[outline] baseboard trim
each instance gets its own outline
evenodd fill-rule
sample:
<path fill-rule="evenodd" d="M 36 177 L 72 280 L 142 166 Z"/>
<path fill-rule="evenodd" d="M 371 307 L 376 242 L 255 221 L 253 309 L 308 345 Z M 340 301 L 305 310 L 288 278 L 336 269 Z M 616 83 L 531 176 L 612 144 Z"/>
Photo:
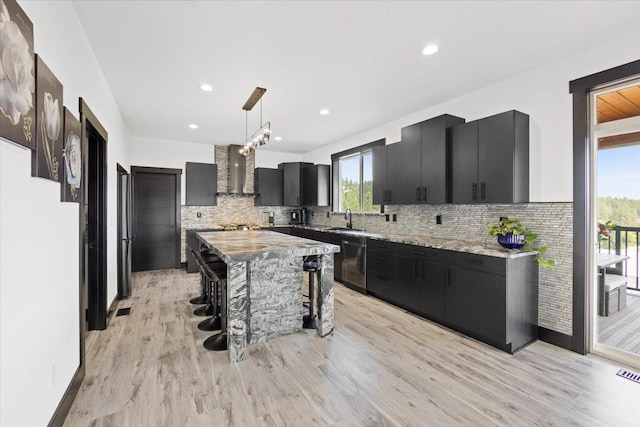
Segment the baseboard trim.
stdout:
<path fill-rule="evenodd" d="M 538 325 L 538 338 L 541 340 L 572 351 L 572 336 L 542 327 Z"/>
<path fill-rule="evenodd" d="M 84 365 L 80 365 L 77 369 L 69 384 L 48 425 L 48 427 L 62 427 L 78 392 L 85 376 L 85 369 Z"/>

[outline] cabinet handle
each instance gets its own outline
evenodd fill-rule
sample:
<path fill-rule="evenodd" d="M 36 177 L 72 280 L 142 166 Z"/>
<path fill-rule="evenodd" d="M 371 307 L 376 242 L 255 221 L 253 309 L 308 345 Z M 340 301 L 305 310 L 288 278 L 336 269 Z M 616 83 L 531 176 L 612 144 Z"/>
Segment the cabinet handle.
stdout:
<path fill-rule="evenodd" d="M 416 251 L 412 250 L 411 252 L 412 254 L 421 255 L 425 255 L 425 252 L 421 251 Z"/>
<path fill-rule="evenodd" d="M 381 275 L 376 275 L 376 278 L 382 281 L 387 281 L 386 277 L 380 276 Z"/>
<path fill-rule="evenodd" d="M 416 201 L 421 201 L 420 194 L 420 187 L 416 187 Z"/>
<path fill-rule="evenodd" d="M 479 260 L 464 258 L 464 261 L 469 262 L 475 263 L 478 264 L 483 264 L 483 261 Z"/>
<path fill-rule="evenodd" d="M 481 192 L 480 196 L 481 200 L 485 200 L 486 190 L 486 183 L 482 182 L 480 188 L 481 189 L 480 194 Z"/>
<path fill-rule="evenodd" d="M 375 259 L 383 260 L 384 262 L 385 258 L 381 256 L 380 256 L 374 256 Z"/>
<path fill-rule="evenodd" d="M 427 202 L 427 188 L 425 185 L 423 188 L 423 201 Z"/>
<path fill-rule="evenodd" d="M 472 200 L 477 200 L 477 183 L 473 183 L 472 186 Z"/>

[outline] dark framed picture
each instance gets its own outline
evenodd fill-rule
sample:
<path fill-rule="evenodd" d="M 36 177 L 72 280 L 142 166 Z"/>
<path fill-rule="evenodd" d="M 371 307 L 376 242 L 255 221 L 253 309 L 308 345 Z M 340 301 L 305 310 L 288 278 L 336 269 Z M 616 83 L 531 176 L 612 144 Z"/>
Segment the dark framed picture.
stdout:
<path fill-rule="evenodd" d="M 32 176 L 40 177 L 61 182 L 62 176 L 63 130 L 63 88 L 60 82 L 42 60 L 40 56 L 36 54 L 36 146 L 32 158 Z"/>
<path fill-rule="evenodd" d="M 15 0 L 0 0 L 0 136 L 21 145 L 34 150 L 36 145 L 35 129 L 36 125 L 35 114 L 35 87 L 36 89 L 33 32 L 33 24 Z"/>
<path fill-rule="evenodd" d="M 64 111 L 64 123 L 62 165 L 61 196 L 61 201 L 66 202 L 79 202 L 79 197 L 81 189 L 82 171 L 81 138 L 81 123 L 65 106 Z"/>

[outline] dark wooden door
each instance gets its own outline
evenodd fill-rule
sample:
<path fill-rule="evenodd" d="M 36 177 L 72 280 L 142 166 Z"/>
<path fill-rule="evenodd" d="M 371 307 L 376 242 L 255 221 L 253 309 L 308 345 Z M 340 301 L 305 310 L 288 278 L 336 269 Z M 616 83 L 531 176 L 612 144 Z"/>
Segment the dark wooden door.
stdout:
<path fill-rule="evenodd" d="M 474 333 L 495 342 L 504 344 L 506 340 L 506 302 L 505 277 L 489 273 L 457 267 L 449 266 L 445 300 L 445 320 L 450 323 L 470 333 Z"/>
<path fill-rule="evenodd" d="M 477 203 L 479 191 L 478 184 L 478 122 L 474 121 L 458 125 L 452 128 L 451 135 L 451 178 L 452 203 L 457 204 L 462 204 Z"/>
<path fill-rule="evenodd" d="M 479 179 L 478 198 L 480 202 L 493 203 L 512 203 L 514 192 L 514 110 L 504 113 L 488 117 L 478 121 L 478 161 Z"/>
<path fill-rule="evenodd" d="M 177 218 L 178 204 L 176 189 L 178 185 L 176 175 L 169 173 L 138 172 L 134 170 L 134 230 L 132 271 L 139 271 L 177 268 L 179 264 L 178 248 L 179 238 L 179 230 Z"/>

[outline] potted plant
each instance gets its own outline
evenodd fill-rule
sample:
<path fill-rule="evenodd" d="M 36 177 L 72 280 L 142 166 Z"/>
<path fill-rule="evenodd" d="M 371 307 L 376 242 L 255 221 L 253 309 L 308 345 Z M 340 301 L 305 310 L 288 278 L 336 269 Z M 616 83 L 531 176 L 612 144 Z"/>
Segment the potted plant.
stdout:
<path fill-rule="evenodd" d="M 512 249 L 521 249 L 524 251 L 532 251 L 533 249 L 531 244 L 537 239 L 538 235 L 532 232 L 518 219 L 510 219 L 503 216 L 498 223 L 493 223 L 489 225 L 489 235 L 498 237 L 498 242 L 504 247 Z M 536 260 L 544 267 L 548 268 L 556 264 L 556 260 L 549 258 L 544 258 L 541 256 L 547 252 L 548 248 L 545 246 L 540 246 L 537 250 Z"/>
<path fill-rule="evenodd" d="M 611 236 L 611 232 L 617 227 L 616 223 L 610 220 L 604 221 L 600 220 L 597 225 L 598 229 L 598 241 L 601 242 L 604 240 L 608 240 Z"/>

